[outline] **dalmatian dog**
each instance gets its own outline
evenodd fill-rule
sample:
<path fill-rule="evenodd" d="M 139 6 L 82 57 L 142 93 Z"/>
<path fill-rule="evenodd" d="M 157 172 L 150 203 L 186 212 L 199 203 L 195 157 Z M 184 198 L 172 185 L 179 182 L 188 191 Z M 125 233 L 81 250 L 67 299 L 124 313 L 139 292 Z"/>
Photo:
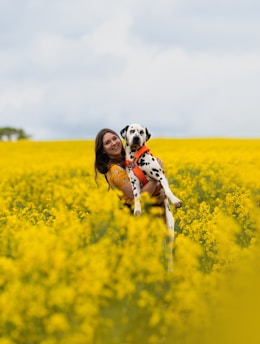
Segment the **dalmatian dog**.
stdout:
<path fill-rule="evenodd" d="M 176 208 L 180 207 L 182 202 L 172 193 L 167 179 L 157 159 L 149 152 L 149 148 L 145 149 L 146 145 L 144 144 L 150 139 L 151 135 L 147 128 L 139 124 L 129 124 L 119 132 L 125 141 L 126 161 L 126 167 L 131 183 L 134 196 L 134 215 L 141 214 L 141 202 L 140 204 L 141 188 L 142 184 L 137 176 L 134 172 L 133 166 L 136 165 L 142 172 L 148 181 L 152 179 L 159 181 L 164 191 L 166 197 L 164 201 L 166 224 L 171 231 L 173 240 L 174 230 L 174 219 L 170 209 L 169 200 Z M 142 148 L 143 152 L 137 160 L 136 156 Z"/>

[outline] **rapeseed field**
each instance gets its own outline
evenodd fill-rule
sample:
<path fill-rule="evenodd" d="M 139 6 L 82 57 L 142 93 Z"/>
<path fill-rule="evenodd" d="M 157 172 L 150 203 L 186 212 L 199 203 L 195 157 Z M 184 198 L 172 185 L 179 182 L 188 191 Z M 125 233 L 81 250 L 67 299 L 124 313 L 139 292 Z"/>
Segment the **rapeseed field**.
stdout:
<path fill-rule="evenodd" d="M 0 343 L 5 344 L 137 344 L 256 343 L 260 342 L 259 327 L 260 253 L 259 240 L 260 218 L 260 140 L 212 139 L 150 139 L 149 144 L 152 153 L 163 160 L 164 168 L 172 190 L 184 202 L 181 209 L 172 209 L 177 224 L 173 250 L 174 266 L 172 273 L 167 270 L 167 231 L 163 219 L 153 207 L 147 195 L 143 196 L 143 215 L 135 217 L 126 209 L 122 208 L 117 192 L 109 190 L 101 175 L 97 186 L 94 180 L 94 140 L 41 142 L 24 141 L 16 142 L 0 142 Z"/>

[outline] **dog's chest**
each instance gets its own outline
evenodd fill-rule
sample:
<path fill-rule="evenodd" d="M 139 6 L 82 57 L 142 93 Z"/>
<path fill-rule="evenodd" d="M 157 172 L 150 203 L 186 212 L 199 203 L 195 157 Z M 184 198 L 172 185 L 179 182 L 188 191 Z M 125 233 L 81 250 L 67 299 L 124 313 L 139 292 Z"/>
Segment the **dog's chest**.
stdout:
<path fill-rule="evenodd" d="M 138 166 L 141 168 L 146 166 L 150 166 L 155 160 L 150 154 L 145 152 L 139 159 L 137 162 Z"/>

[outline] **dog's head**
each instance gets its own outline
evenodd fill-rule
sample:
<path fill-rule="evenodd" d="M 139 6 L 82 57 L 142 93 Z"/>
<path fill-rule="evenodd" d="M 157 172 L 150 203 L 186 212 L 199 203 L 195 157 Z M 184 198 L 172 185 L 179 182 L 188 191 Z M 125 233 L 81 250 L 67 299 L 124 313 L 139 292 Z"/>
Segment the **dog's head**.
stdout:
<path fill-rule="evenodd" d="M 120 131 L 120 133 L 122 137 L 130 147 L 140 147 L 144 145 L 146 141 L 148 141 L 151 136 L 151 135 L 147 128 L 139 124 L 132 124 L 128 125 Z"/>

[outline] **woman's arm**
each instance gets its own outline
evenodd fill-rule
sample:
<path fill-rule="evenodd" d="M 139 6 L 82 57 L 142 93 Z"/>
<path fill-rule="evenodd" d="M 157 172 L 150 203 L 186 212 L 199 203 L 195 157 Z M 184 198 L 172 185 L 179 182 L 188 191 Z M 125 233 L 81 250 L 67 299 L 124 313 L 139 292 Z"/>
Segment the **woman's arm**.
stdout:
<path fill-rule="evenodd" d="M 117 165 L 114 165 L 110 167 L 110 172 L 108 176 L 108 180 L 111 186 L 115 187 L 123 192 L 124 195 L 131 201 L 132 201 L 134 197 L 132 189 L 131 183 L 127 174 L 126 170 L 121 167 Z M 156 196 L 159 192 L 161 188 L 161 187 L 160 183 L 154 180 L 150 180 L 142 187 L 141 192 L 147 192 L 152 196 Z M 165 197 L 164 193 L 160 192 L 160 196 L 158 198 L 158 202 L 161 203 Z"/>
<path fill-rule="evenodd" d="M 153 195 L 159 183 L 157 181 L 151 180 L 152 181 L 148 181 L 142 188 L 140 193 L 147 192 L 150 194 L 151 197 Z M 133 195 L 132 187 L 130 182 L 128 183 L 122 187 L 122 190 L 125 195 L 131 200 L 133 200 L 134 196 Z"/>

